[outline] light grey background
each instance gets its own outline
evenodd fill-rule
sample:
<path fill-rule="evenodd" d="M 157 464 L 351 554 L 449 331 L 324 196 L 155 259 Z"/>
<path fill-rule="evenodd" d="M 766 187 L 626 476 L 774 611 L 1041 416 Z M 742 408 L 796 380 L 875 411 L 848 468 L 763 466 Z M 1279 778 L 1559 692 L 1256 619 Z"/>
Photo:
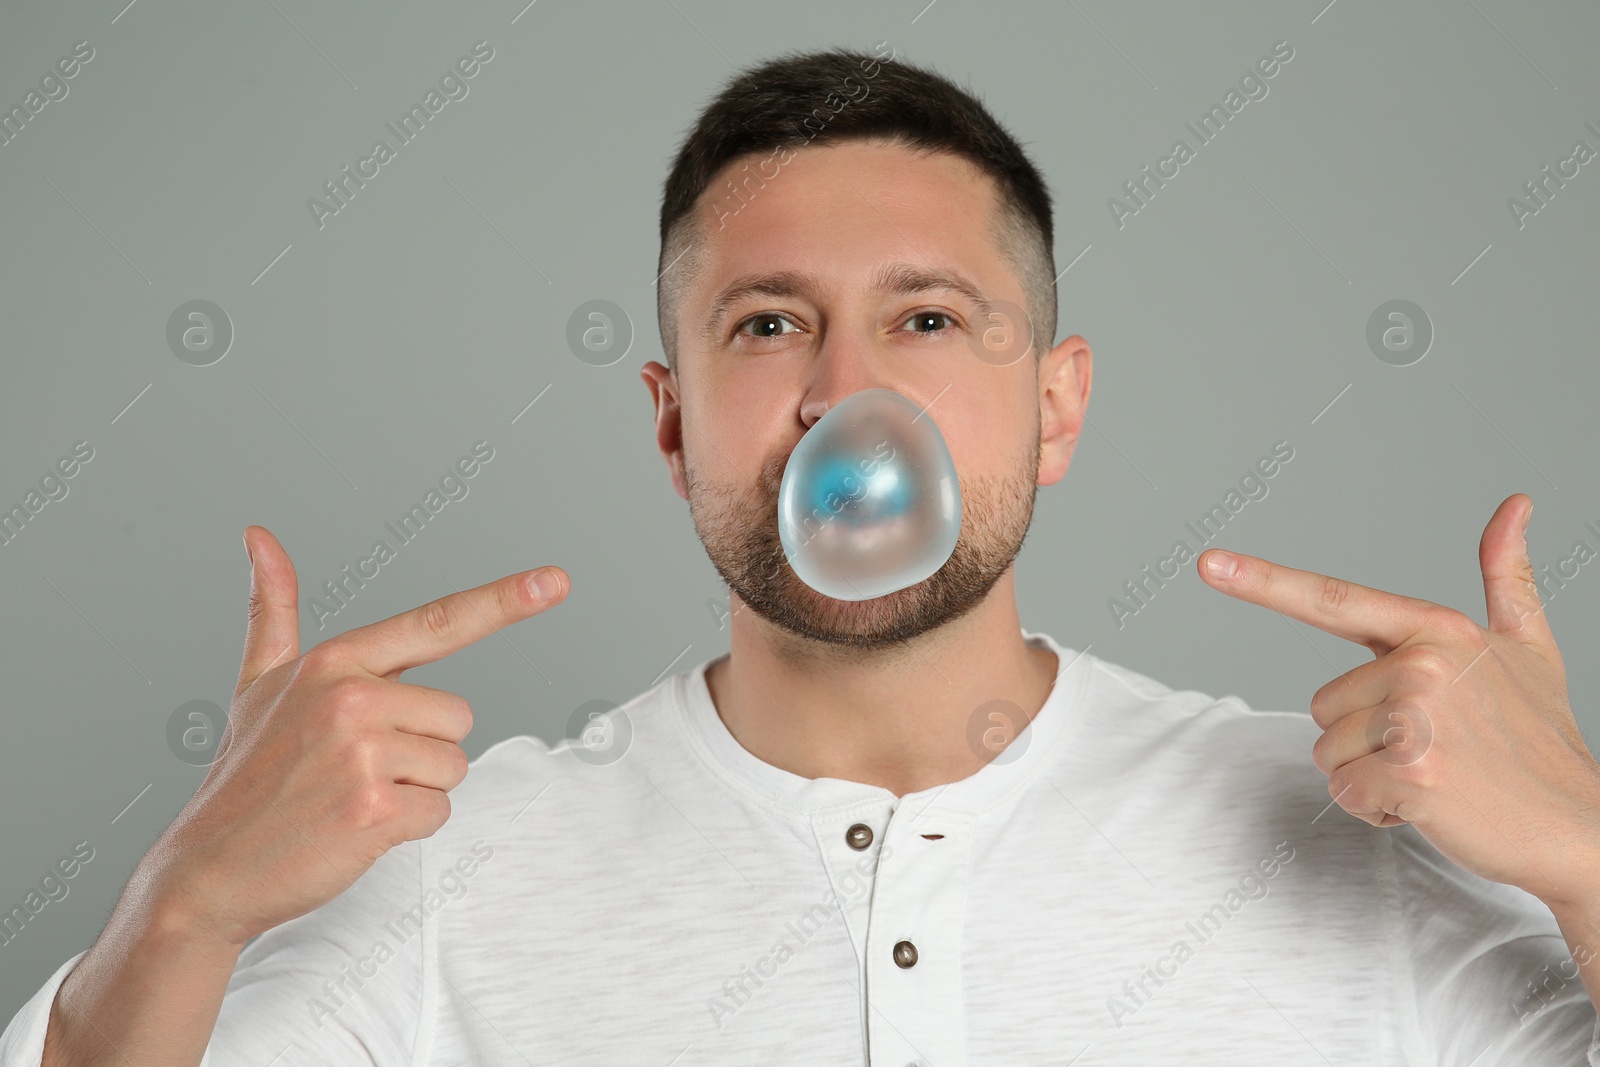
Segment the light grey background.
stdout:
<path fill-rule="evenodd" d="M 0 763 L 0 911 L 9 910 L 80 839 L 96 857 L 0 956 L 0 1020 L 100 930 L 130 869 L 204 777 L 168 750 L 167 718 L 190 699 L 227 705 L 239 664 L 248 579 L 239 531 L 253 521 L 274 530 L 296 561 L 304 598 L 358 557 L 478 439 L 494 445 L 494 461 L 322 631 L 302 612 L 303 643 L 538 564 L 561 564 L 575 580 L 566 604 L 406 677 L 464 694 L 476 710 L 469 755 L 518 732 L 555 740 L 585 700 L 622 700 L 727 648 L 714 608 L 726 595 L 656 454 L 641 364 L 661 357 L 653 308 L 659 190 L 682 133 L 732 69 L 790 48 L 891 43 L 903 60 L 931 65 L 977 92 L 1030 150 L 1055 194 L 1061 337 L 1080 332 L 1097 356 L 1089 425 L 1067 478 L 1042 493 L 1019 570 L 1023 624 L 1167 682 L 1272 708 L 1304 708 L 1313 690 L 1370 653 L 1204 587 L 1190 565 L 1120 630 L 1106 602 L 1157 559 L 1279 439 L 1295 456 L 1215 543 L 1484 615 L 1476 543 L 1495 506 L 1513 491 L 1531 494 L 1536 567 L 1600 544 L 1600 482 L 1594 466 L 1596 220 L 1600 220 L 1600 162 L 1590 164 L 1519 230 L 1506 203 L 1581 140 L 1600 150 L 1599 8 L 1583 2 L 1034 3 L 637 3 L 625 7 L 552 0 L 411 5 L 99 0 L 0 9 L 0 104 L 9 110 L 80 39 L 96 55 L 0 155 L 4 253 L 0 257 L 0 504 L 9 507 L 82 438 L 96 456 L 0 555 L 5 687 Z M 480 39 L 495 51 L 470 86 L 320 231 L 306 205 Z M 1295 57 L 1142 211 L 1118 228 L 1106 202 L 1156 159 L 1281 39 Z M 1592 744 L 1600 729 L 1594 656 L 1600 564 L 1589 565 L 1548 603 L 1568 663 L 1573 703 Z M 630 352 L 608 368 L 580 362 L 564 340 L 571 311 L 597 297 L 620 304 L 637 332 Z M 1392 298 L 1420 304 L 1436 331 L 1427 357 L 1406 368 L 1381 363 L 1365 342 L 1368 315 Z M 165 342 L 168 315 L 193 298 L 216 302 L 236 331 L 227 357 L 205 368 L 179 361 Z"/>

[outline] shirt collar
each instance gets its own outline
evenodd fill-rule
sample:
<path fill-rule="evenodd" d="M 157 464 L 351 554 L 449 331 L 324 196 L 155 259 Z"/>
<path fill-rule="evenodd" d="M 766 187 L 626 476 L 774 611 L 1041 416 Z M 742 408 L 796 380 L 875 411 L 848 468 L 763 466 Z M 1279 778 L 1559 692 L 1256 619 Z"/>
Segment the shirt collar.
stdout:
<path fill-rule="evenodd" d="M 829 777 L 809 779 L 760 760 L 737 741 L 718 715 L 705 680 L 706 668 L 728 657 L 725 652 L 673 677 L 671 691 L 681 734 L 714 774 L 756 803 L 793 813 L 812 815 L 877 799 L 894 799 L 892 792 L 884 787 Z M 899 800 L 923 810 L 933 808 L 982 814 L 1016 796 L 1056 762 L 1061 748 L 1082 716 L 1084 697 L 1097 657 L 1059 645 L 1051 636 L 1021 629 L 1026 643 L 1053 651 L 1058 658 L 1056 678 L 1049 695 L 1030 723 L 997 758 L 962 780 L 903 795 Z"/>

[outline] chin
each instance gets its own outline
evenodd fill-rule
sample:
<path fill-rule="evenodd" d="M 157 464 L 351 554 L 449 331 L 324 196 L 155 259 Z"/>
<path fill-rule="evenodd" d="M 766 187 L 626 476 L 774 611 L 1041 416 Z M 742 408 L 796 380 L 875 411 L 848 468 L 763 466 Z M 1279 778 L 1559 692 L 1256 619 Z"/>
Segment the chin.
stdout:
<path fill-rule="evenodd" d="M 818 592 L 791 575 L 781 587 L 764 591 L 768 597 L 763 603 L 775 605 L 775 611 L 757 611 L 764 619 L 780 628 L 808 639 L 834 644 L 868 646 L 896 642 L 884 635 L 903 629 L 922 592 L 922 583 L 868 600 L 842 601 Z"/>

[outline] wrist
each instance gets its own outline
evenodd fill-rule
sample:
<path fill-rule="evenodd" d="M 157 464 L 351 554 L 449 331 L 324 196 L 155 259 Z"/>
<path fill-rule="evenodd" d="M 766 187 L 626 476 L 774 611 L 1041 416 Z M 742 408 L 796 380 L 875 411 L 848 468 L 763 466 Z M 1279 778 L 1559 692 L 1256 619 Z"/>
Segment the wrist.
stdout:
<path fill-rule="evenodd" d="M 159 847 L 151 850 L 130 878 L 124 897 L 138 923 L 134 936 L 158 944 L 171 951 L 201 954 L 219 959 L 236 958 L 250 938 L 248 933 L 235 929 L 215 912 L 214 904 L 227 895 L 190 873 L 174 860 L 168 861 Z"/>
<path fill-rule="evenodd" d="M 172 952 L 180 952 L 195 959 L 213 959 L 233 963 L 249 940 L 248 935 L 230 933 L 219 927 L 208 911 L 198 907 L 187 895 L 169 894 L 155 898 L 145 909 L 141 939 Z"/>
<path fill-rule="evenodd" d="M 1566 834 L 1560 836 L 1559 847 L 1542 857 L 1542 869 L 1535 874 L 1535 885 L 1523 887 L 1543 902 L 1566 925 L 1567 921 L 1588 924 L 1600 922 L 1600 810 Z M 1592 925 L 1590 931 L 1598 933 Z"/>

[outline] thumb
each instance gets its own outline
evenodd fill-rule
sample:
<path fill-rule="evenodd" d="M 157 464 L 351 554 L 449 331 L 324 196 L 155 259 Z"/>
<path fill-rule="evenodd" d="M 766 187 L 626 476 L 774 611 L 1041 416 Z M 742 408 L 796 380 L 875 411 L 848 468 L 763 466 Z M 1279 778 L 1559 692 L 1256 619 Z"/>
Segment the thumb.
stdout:
<path fill-rule="evenodd" d="M 290 558 L 274 536 L 263 527 L 252 525 L 245 528 L 243 536 L 251 567 L 247 631 L 237 693 L 275 665 L 298 657 L 297 576 Z"/>
<path fill-rule="evenodd" d="M 1555 644 L 1541 601 L 1524 532 L 1532 507 L 1531 497 L 1518 493 L 1503 501 L 1490 520 L 1481 538 L 1479 551 L 1486 598 L 1488 628 L 1520 641 Z"/>

